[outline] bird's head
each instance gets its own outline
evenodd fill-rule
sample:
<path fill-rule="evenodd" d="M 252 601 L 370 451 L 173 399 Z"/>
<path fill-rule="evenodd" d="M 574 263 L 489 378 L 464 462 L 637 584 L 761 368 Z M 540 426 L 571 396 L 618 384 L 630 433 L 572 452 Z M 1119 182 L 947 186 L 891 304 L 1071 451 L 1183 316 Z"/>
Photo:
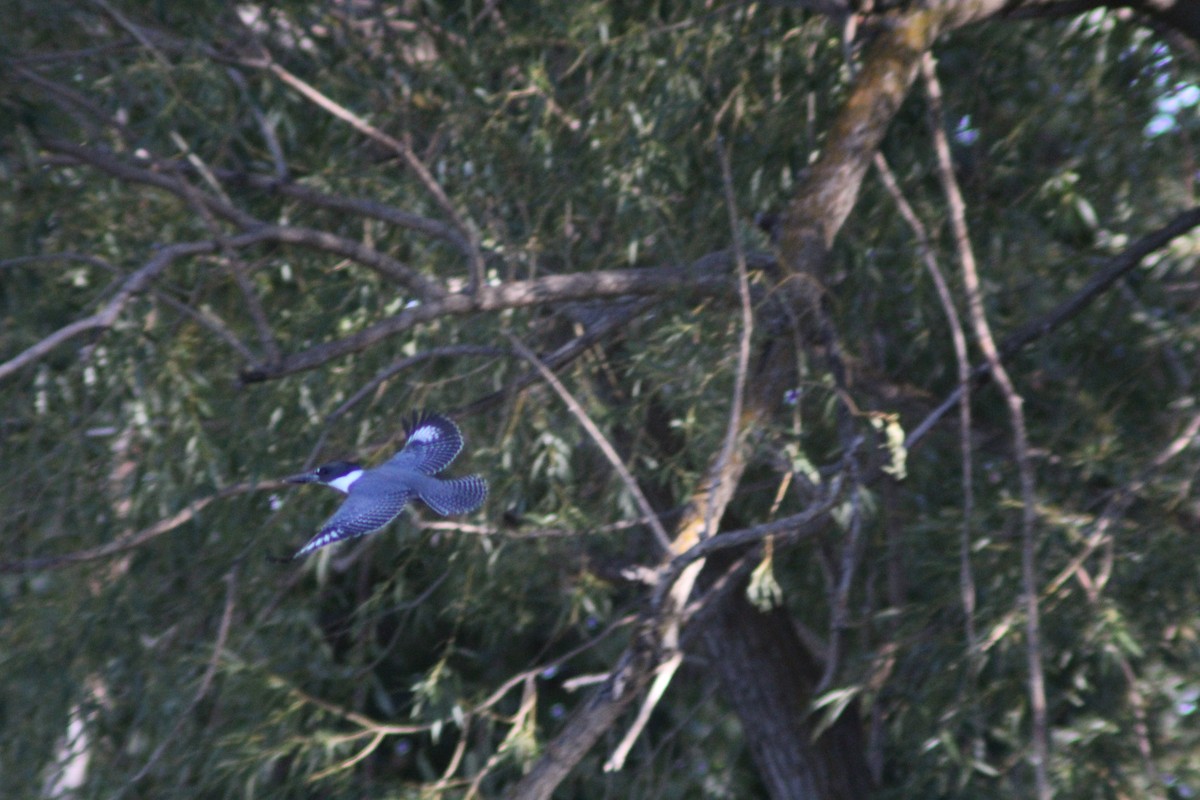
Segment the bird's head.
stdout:
<path fill-rule="evenodd" d="M 336 461 L 322 465 L 311 471 L 291 476 L 284 479 L 288 482 L 297 484 L 316 483 L 326 485 L 345 493 L 349 492 L 351 486 L 363 473 L 363 469 L 359 464 L 345 461 Z"/>

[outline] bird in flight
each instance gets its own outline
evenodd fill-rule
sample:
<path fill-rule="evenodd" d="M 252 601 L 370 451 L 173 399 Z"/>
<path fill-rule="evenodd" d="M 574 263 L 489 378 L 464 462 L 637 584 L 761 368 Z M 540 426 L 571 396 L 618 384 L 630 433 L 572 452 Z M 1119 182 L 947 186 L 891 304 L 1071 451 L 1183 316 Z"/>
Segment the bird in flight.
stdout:
<path fill-rule="evenodd" d="M 328 486 L 346 494 L 346 499 L 338 509 L 322 526 L 319 532 L 291 558 L 300 558 L 330 544 L 371 533 L 390 523 L 411 499 L 418 498 L 436 513 L 443 516 L 468 513 L 482 505 L 489 489 L 484 478 L 479 475 L 448 479 L 434 477 L 453 461 L 463 447 L 462 435 L 456 424 L 444 416 L 434 413 L 416 414 L 406 426 L 407 439 L 403 448 L 384 464 L 372 469 L 365 469 L 355 462 L 337 461 L 322 465 L 311 471 L 285 478 L 293 484 L 316 483 Z"/>

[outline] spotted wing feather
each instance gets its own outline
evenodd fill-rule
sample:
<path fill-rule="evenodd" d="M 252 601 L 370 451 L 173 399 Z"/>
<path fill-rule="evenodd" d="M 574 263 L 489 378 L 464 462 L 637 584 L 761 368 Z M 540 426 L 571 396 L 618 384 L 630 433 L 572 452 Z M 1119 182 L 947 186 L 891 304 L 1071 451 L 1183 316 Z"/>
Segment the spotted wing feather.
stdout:
<path fill-rule="evenodd" d="M 446 516 L 469 513 L 482 505 L 488 494 L 487 482 L 478 474 L 465 477 L 446 480 L 432 479 L 420 487 L 419 498 L 434 511 L 441 516 Z"/>
<path fill-rule="evenodd" d="M 381 496 L 367 499 L 362 494 L 356 495 L 353 490 L 337 511 L 322 527 L 319 533 L 295 554 L 294 558 L 300 558 L 318 549 L 337 542 L 365 535 L 381 528 L 389 523 L 399 514 L 414 495 L 408 488 L 399 488 Z"/>
<path fill-rule="evenodd" d="M 442 415 L 434 413 L 423 413 L 415 416 L 406 427 L 408 437 L 403 449 L 389 460 L 388 465 L 404 469 L 410 469 L 424 475 L 434 475 L 446 468 L 455 458 L 462 449 L 463 443 L 461 432 L 455 423 Z"/>

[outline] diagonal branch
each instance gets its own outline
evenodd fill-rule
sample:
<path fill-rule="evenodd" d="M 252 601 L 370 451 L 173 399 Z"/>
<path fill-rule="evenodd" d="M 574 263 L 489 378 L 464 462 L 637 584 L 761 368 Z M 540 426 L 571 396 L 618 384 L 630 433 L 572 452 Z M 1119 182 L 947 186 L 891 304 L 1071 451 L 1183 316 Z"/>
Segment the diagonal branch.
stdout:
<path fill-rule="evenodd" d="M 1008 407 L 1022 500 L 1021 528 L 1022 532 L 1021 566 L 1025 613 L 1027 667 L 1032 728 L 1032 759 L 1037 796 L 1041 800 L 1049 800 L 1052 794 L 1049 779 L 1049 727 L 1040 628 L 1040 617 L 1036 563 L 1036 488 L 1021 397 L 1002 362 L 1000 352 L 993 338 L 984 307 L 981 284 L 966 221 L 965 203 L 955 178 L 942 110 L 942 97 L 933 57 L 927 53 L 921 64 L 929 105 L 929 116 L 939 176 L 946 199 L 954 242 L 962 272 L 970 319 L 978 345 L 986 357 L 991 375 L 999 386 Z"/>
<path fill-rule="evenodd" d="M 268 176 L 219 169 L 214 171 L 219 177 L 234 185 L 242 184 L 251 188 L 292 198 L 311 206 L 350 213 L 382 221 L 396 227 L 412 230 L 449 243 L 464 254 L 468 254 L 470 245 L 453 226 L 440 221 L 402 210 L 376 200 L 349 197 L 323 192 L 300 183 L 284 181 Z"/>
<path fill-rule="evenodd" d="M 447 292 L 441 285 L 400 261 L 358 241 L 323 230 L 290 225 L 268 224 L 241 210 L 215 193 L 202 191 L 178 176 L 160 170 L 134 165 L 105 150 L 83 147 L 57 139 L 48 139 L 41 142 L 48 150 L 68 156 L 73 162 L 86 164 L 127 182 L 153 186 L 168 192 L 189 203 L 196 203 L 215 216 L 232 223 L 244 231 L 260 232 L 260 239 L 305 246 L 344 257 L 370 268 L 386 278 L 410 289 L 417 298 L 427 302 L 444 296 Z"/>
<path fill-rule="evenodd" d="M 255 366 L 244 371 L 240 379 L 247 383 L 264 381 L 315 368 L 327 362 L 368 348 L 381 341 L 438 318 L 581 300 L 642 295 L 667 295 L 684 291 L 716 293 L 729 289 L 730 277 L 719 269 L 730 261 L 730 253 L 719 251 L 705 256 L 687 266 L 653 267 L 623 270 L 603 270 L 547 276 L 481 287 L 473 293 L 453 293 L 435 301 L 411 306 L 348 337 L 324 343 L 286 357 L 276 364 Z M 762 253 L 749 255 L 750 262 L 757 267 L 770 262 L 770 257 Z"/>
<path fill-rule="evenodd" d="M 1200 226 L 1200 205 L 1178 214 L 1163 226 L 1140 238 L 1110 260 L 1110 264 L 1095 275 L 1079 290 L 1046 314 L 1020 328 L 1004 338 L 1000 344 L 1000 355 L 1007 359 L 1030 343 L 1051 333 L 1076 316 L 1100 296 L 1110 289 L 1123 277 L 1137 268 L 1145 257 L 1167 245 L 1174 239 Z"/>
<path fill-rule="evenodd" d="M 235 236 L 173 245 L 162 248 L 144 265 L 133 273 L 123 282 L 113 298 L 100 311 L 66 325 L 0 365 L 0 381 L 44 357 L 64 343 L 92 331 L 103 331 L 112 327 L 133 297 L 149 290 L 152 283 L 176 260 L 190 256 L 215 253 L 224 248 L 236 249 L 267 242 L 309 243 L 336 252 L 341 251 L 368 257 L 376 252 L 354 242 L 319 231 L 281 226 L 265 225 Z"/>
<path fill-rule="evenodd" d="M 657 515 L 623 460 L 604 434 L 595 424 L 582 406 L 552 371 L 513 333 L 505 333 L 518 354 L 536 368 L 543 378 L 559 396 L 609 461 L 634 499 L 659 543 L 667 553 L 671 550 L 671 542 Z"/>
<path fill-rule="evenodd" d="M 607 335 L 625 326 L 631 321 L 640 317 L 656 304 L 654 297 L 631 301 L 610 303 L 600 321 L 589 324 L 584 332 L 547 354 L 542 359 L 547 366 L 555 370 L 572 361 Z M 526 373 L 515 378 L 502 387 L 473 401 L 458 410 L 459 414 L 468 415 L 478 413 L 499 403 L 506 397 L 523 389 L 538 380 L 539 374 L 536 369 L 530 369 Z"/>
<path fill-rule="evenodd" d="M 359 132 L 397 154 L 439 206 L 469 246 L 467 251 L 472 284 L 476 287 L 483 286 L 484 264 L 479 244 L 479 237 L 472 225 L 460 215 L 453 203 L 429 170 L 408 144 L 386 133 L 321 92 L 271 59 L 269 55 L 264 55 L 264 60 L 252 65 L 265 68 L 287 85 L 294 89 L 311 102 L 337 118 L 346 122 Z"/>
<path fill-rule="evenodd" d="M 0 364 L 0 381 L 42 358 L 64 343 L 89 332 L 106 330 L 113 325 L 130 300 L 136 295 L 146 290 L 150 283 L 177 259 L 196 254 L 212 253 L 218 249 L 217 241 L 206 241 L 173 245 L 160 250 L 142 267 L 129 276 L 122 284 L 114 297 L 98 312 L 66 325 L 7 361 Z"/>
<path fill-rule="evenodd" d="M 1200 205 L 1179 213 L 1163 226 L 1144 235 L 1108 261 L 1108 265 L 1095 275 L 1078 291 L 1041 316 L 1024 325 L 1001 341 L 999 349 L 1002 360 L 1009 360 L 1029 345 L 1052 333 L 1082 312 L 1127 274 L 1135 270 L 1146 256 L 1164 247 L 1174 239 L 1200 226 Z M 961 385 L 950 392 L 944 400 L 917 425 L 910 430 L 905 440 L 905 448 L 912 449 L 923 439 L 950 409 L 959 403 L 965 388 Z M 976 384 L 984 382 L 990 375 L 990 363 L 985 362 L 974 367 L 971 372 L 971 379 Z"/>
<path fill-rule="evenodd" d="M 732 400 L 725 436 L 712 474 L 719 477 L 725 475 L 725 466 L 732 457 L 742 431 L 741 427 L 753 329 L 753 316 L 745 253 L 742 244 L 729 155 L 722 140 L 718 138 L 716 149 L 721 172 L 723 191 L 736 262 L 741 316 L 739 343 Z M 683 653 L 679 647 L 681 627 L 686 622 L 686 613 L 673 613 L 661 641 L 667 658 L 661 665 L 632 724 L 605 764 L 604 771 L 617 771 L 621 769 L 638 736 L 648 723 L 652 712 L 660 701 L 683 660 Z M 679 611 L 684 610 L 697 578 L 704 565 L 704 559 L 698 559 L 664 585 L 670 586 L 672 608 Z M 715 532 L 714 517 L 718 486 L 709 486 L 703 531 L 699 534 L 702 541 L 711 538 Z M 668 553 L 672 550 L 668 540 Z"/>
<path fill-rule="evenodd" d="M 280 480 L 260 483 L 242 483 L 227 487 L 213 494 L 193 501 L 174 514 L 138 531 L 128 533 L 102 545 L 58 556 L 48 556 L 12 562 L 0 562 L 0 573 L 17 573 L 56 569 L 75 564 L 104 559 L 136 548 L 191 521 L 201 511 L 213 502 L 246 493 L 284 488 L 289 485 Z"/>

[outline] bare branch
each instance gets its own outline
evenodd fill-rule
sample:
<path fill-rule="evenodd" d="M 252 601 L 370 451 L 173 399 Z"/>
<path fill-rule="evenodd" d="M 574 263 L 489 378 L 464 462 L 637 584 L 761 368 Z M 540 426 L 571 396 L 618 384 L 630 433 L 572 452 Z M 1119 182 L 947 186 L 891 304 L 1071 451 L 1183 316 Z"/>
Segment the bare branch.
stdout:
<path fill-rule="evenodd" d="M 1023 407 L 1023 402 L 1008 374 L 992 335 L 984 307 L 981 285 L 966 223 L 965 205 L 955 177 L 942 112 L 941 93 L 933 57 L 926 53 L 921 65 L 929 102 L 930 124 L 940 179 L 946 199 L 959 262 L 962 269 L 970 316 L 978 344 L 987 359 L 990 371 L 1000 387 L 1008 406 L 1022 499 L 1022 542 L 1021 563 L 1026 625 L 1026 649 L 1032 724 L 1032 754 L 1037 796 L 1042 800 L 1048 800 L 1052 795 L 1049 779 L 1049 726 L 1041 645 L 1039 600 L 1037 583 L 1035 530 L 1037 518 L 1035 481 L 1030 456 Z"/>
<path fill-rule="evenodd" d="M 718 141 L 717 150 L 722 179 L 723 191 L 735 256 L 738 292 L 740 302 L 741 322 L 734 387 L 725 437 L 718 458 L 714 476 L 720 476 L 724 471 L 725 465 L 733 455 L 741 429 L 753 329 L 753 318 L 746 258 L 741 238 L 729 153 L 725 150 L 723 142 Z M 701 539 L 713 535 L 714 499 L 717 493 L 715 486 L 710 488 L 706 511 L 705 529 L 701 534 Z"/>
<path fill-rule="evenodd" d="M 842 660 L 844 633 L 849 627 L 850 614 L 849 601 L 854 578 L 865 548 L 865 538 L 863 534 L 863 519 L 861 485 L 857 475 L 856 465 L 852 462 L 848 465 L 853 475 L 854 487 L 850 499 L 850 520 L 842 546 L 842 555 L 830 597 L 829 634 L 826 650 L 824 671 L 814 690 L 814 694 L 820 694 L 832 687 Z"/>
<path fill-rule="evenodd" d="M 1145 257 L 1169 244 L 1171 240 L 1188 232 L 1200 225 L 1200 205 L 1178 214 L 1163 226 L 1140 238 L 1111 259 L 1109 265 L 1095 275 L 1079 290 L 1046 314 L 1020 328 L 1001 341 L 1000 352 L 1003 358 L 1007 359 L 1030 343 L 1051 333 L 1073 318 L 1126 275 L 1136 269 Z"/>
<path fill-rule="evenodd" d="M 162 72 L 170 81 L 171 69 L 171 64 L 146 33 L 141 26 L 136 25 L 121 13 L 104 0 L 90 0 L 91 3 L 104 11 L 123 29 L 137 40 L 152 55 L 162 68 Z"/>
<path fill-rule="evenodd" d="M 428 301 L 443 297 L 447 293 L 443 287 L 402 262 L 360 242 L 319 229 L 265 223 L 242 211 L 223 198 L 211 192 L 205 192 L 174 175 L 130 164 L 103 150 L 82 147 L 58 140 L 47 140 L 42 143 L 50 150 L 68 155 L 77 161 L 94 167 L 125 181 L 150 185 L 167 191 L 188 202 L 198 203 L 216 216 L 233 223 L 243 230 L 259 232 L 259 240 L 303 245 L 344 257 L 368 267 L 412 291 L 419 300 Z"/>
<path fill-rule="evenodd" d="M 665 552 L 671 552 L 671 542 L 658 517 L 623 460 L 583 407 L 551 370 L 514 334 L 508 331 L 507 336 L 517 353 L 535 367 L 544 379 L 559 396 L 612 465 L 639 507 L 649 526 Z"/>
<path fill-rule="evenodd" d="M 240 71 L 231 67 L 226 67 L 226 73 L 232 82 L 238 87 L 251 110 L 262 134 L 265 143 L 271 155 L 275 170 L 274 176 L 276 181 L 283 182 L 287 181 L 289 171 L 283 148 L 275 131 L 276 124 L 265 115 L 249 90 L 245 79 Z"/>
<path fill-rule="evenodd" d="M 794 542 L 809 538 L 825 529 L 829 521 L 829 513 L 840 498 L 844 481 L 840 475 L 831 482 L 825 496 L 801 512 L 771 522 L 722 533 L 698 543 L 673 559 L 663 572 L 663 576 L 658 583 L 650 605 L 656 609 L 664 603 L 663 596 L 676 577 L 689 565 L 719 551 L 756 544 L 771 536 L 781 542 Z"/>
<path fill-rule="evenodd" d="M 52 138 L 38 139 L 46 149 L 69 157 L 68 163 L 83 164 L 91 166 L 125 182 L 148 185 L 161 189 L 177 196 L 184 200 L 201 202 L 213 214 L 244 229 L 255 227 L 261 223 L 250 215 L 234 207 L 215 196 L 183 181 L 178 175 L 151 168 L 134 165 L 106 149 L 80 146 L 68 141 Z"/>
<path fill-rule="evenodd" d="M 465 255 L 469 255 L 470 244 L 451 226 L 437 220 L 398 209 L 393 206 L 370 199 L 345 197 L 340 195 L 326 193 L 296 182 L 284 182 L 266 176 L 229 171 L 215 170 L 228 183 L 244 184 L 253 188 L 293 198 L 313 206 L 351 213 L 385 222 L 397 227 L 415 231 L 447 242 Z"/>
<path fill-rule="evenodd" d="M 266 313 L 255 289 L 247 277 L 245 264 L 234 250 L 226 245 L 223 249 L 228 268 L 241 294 L 248 313 L 257 331 L 262 355 L 259 359 L 250 354 L 246 358 L 247 363 L 263 360 L 271 362 L 279 360 L 279 350 Z M 233 207 L 232 202 L 213 170 L 180 134 L 173 130 L 170 137 L 182 151 L 187 162 L 198 172 L 213 194 L 226 205 Z M 188 201 L 195 207 L 196 211 L 205 221 L 212 236 L 219 239 L 223 232 L 217 222 L 207 210 L 197 190 L 189 184 L 181 182 L 182 187 L 186 189 Z"/>
<path fill-rule="evenodd" d="M 269 380 L 314 368 L 334 359 L 367 349 L 378 342 L 438 318 L 579 300 L 638 295 L 666 295 L 685 290 L 706 293 L 718 292 L 729 287 L 729 277 L 717 268 L 728 263 L 731 254 L 721 251 L 708 255 L 685 267 L 655 267 L 625 270 L 605 270 L 548 276 L 480 287 L 475 293 L 454 293 L 434 302 L 411 306 L 346 338 L 324 343 L 284 358 L 276 365 L 261 365 L 244 371 L 240 378 L 247 383 Z M 770 256 L 758 254 L 750 256 L 752 263 L 770 262 Z"/>
<path fill-rule="evenodd" d="M 603 770 L 607 772 L 619 771 L 623 768 L 628 755 L 640 734 L 648 723 L 652 712 L 664 695 L 671 681 L 683 661 L 683 651 L 675 649 L 657 669 L 655 677 L 634 720 L 625 734 L 603 766 Z"/>
<path fill-rule="evenodd" d="M 231 627 L 239 567 L 235 564 L 224 577 L 226 585 L 225 603 L 212 653 L 196 692 L 187 707 L 178 713 L 176 720 L 172 727 L 160 742 L 146 762 L 129 780 L 114 797 L 120 797 L 144 778 L 157 763 L 189 717 L 208 694 L 212 687 Z"/>
<path fill-rule="evenodd" d="M 245 343 L 240 340 L 219 317 L 207 308 L 196 308 L 189 304 L 181 301 L 162 291 L 153 291 L 154 297 L 211 332 L 247 361 L 255 360 L 256 356 Z"/>
<path fill-rule="evenodd" d="M 90 331 L 105 330 L 112 326 L 131 298 L 146 289 L 150 282 L 177 259 L 191 255 L 214 252 L 218 247 L 215 241 L 179 244 L 163 248 L 145 265 L 126 279 L 114 298 L 100 311 L 63 327 L 0 365 L 0 380 L 3 380 L 19 370 L 39 360 L 63 343 Z"/>
<path fill-rule="evenodd" d="M 484 278 L 484 262 L 479 246 L 479 237 L 473 226 L 459 214 L 453 203 L 425 165 L 416 155 L 408 144 L 389 135 L 330 98 L 274 61 L 264 49 L 265 62 L 253 62 L 252 66 L 263 67 L 319 107 L 349 124 L 356 130 L 397 154 L 426 190 L 433 198 L 446 216 L 469 244 L 468 252 L 471 280 L 474 287 L 482 286 Z"/>
<path fill-rule="evenodd" d="M 642 315 L 652 307 L 656 301 L 653 297 L 642 300 L 610 303 L 600 322 L 589 325 L 583 334 L 572 339 L 542 358 L 544 364 L 555 370 L 572 361 L 601 339 Z M 517 377 L 500 389 L 484 396 L 459 409 L 459 413 L 467 415 L 481 412 L 538 380 L 541 374 L 532 368 L 524 374 Z"/>
<path fill-rule="evenodd" d="M 1000 346 L 1001 359 L 1010 359 L 1030 344 L 1050 334 L 1079 314 L 1115 284 L 1121 277 L 1137 268 L 1144 258 L 1200 225 L 1200 205 L 1175 215 L 1167 224 L 1143 236 L 1108 261 L 1108 265 L 1087 282 L 1084 287 L 1059 304 L 1054 309 L 1023 326 L 1003 340 Z M 958 386 L 906 436 L 905 445 L 908 449 L 914 448 L 961 398 L 965 388 Z M 972 381 L 979 384 L 990 375 L 990 365 L 986 362 L 974 367 L 971 374 Z"/>
<path fill-rule="evenodd" d="M 30 264 L 59 261 L 71 261 L 83 263 L 100 268 L 112 273 L 120 274 L 119 270 L 104 259 L 86 253 L 66 252 L 59 252 L 22 256 L 0 260 L 0 269 L 18 267 Z"/>
<path fill-rule="evenodd" d="M 148 290 L 152 282 L 177 259 L 193 255 L 213 253 L 225 247 L 236 249 L 270 241 L 309 241 L 309 231 L 278 226 L 262 226 L 249 232 L 227 238 L 177 244 L 162 248 L 142 267 L 133 273 L 123 282 L 113 298 L 98 312 L 67 325 L 0 365 L 0 380 L 39 360 L 67 341 L 89 332 L 106 330 L 113 325 L 133 297 Z M 358 244 L 332 236 L 334 247 L 349 246 L 353 251 Z M 319 231 L 311 231 L 313 241 L 323 241 L 326 235 Z"/>
<path fill-rule="evenodd" d="M 174 514 L 138 531 L 131 532 L 103 545 L 58 556 L 43 557 L 13 562 L 0 562 L 0 573 L 17 573 L 55 569 L 75 564 L 107 558 L 139 547 L 160 536 L 173 530 L 190 521 L 212 502 L 247 493 L 259 491 L 268 491 L 286 488 L 290 485 L 281 481 L 269 481 L 258 483 L 242 483 L 227 487 L 211 495 L 193 501 Z"/>
<path fill-rule="evenodd" d="M 295 226 L 273 225 L 261 225 L 252 228 L 266 239 L 283 243 L 305 245 L 323 251 L 343 256 L 370 268 L 404 286 L 410 288 L 418 299 L 428 302 L 446 296 L 446 291 L 439 284 L 427 278 L 409 266 L 356 240 L 339 236 L 323 230 Z"/>
<path fill-rule="evenodd" d="M 247 361 L 255 360 L 255 355 L 228 327 L 225 323 L 208 310 L 200 309 L 178 300 L 167 292 L 152 290 L 154 297 L 209 330 Z M 41 262 L 72 261 L 85 263 L 125 277 L 121 271 L 103 259 L 87 254 L 65 252 L 63 253 L 51 253 L 0 260 L 0 269 Z"/>
<path fill-rule="evenodd" d="M 954 349 L 959 385 L 962 391 L 959 401 L 960 484 L 963 497 L 962 518 L 959 542 L 959 575 L 960 593 L 964 614 L 964 632 L 968 651 L 967 656 L 970 667 L 971 690 L 975 691 L 983 667 L 976 621 L 976 587 L 971 555 L 973 542 L 974 490 L 973 451 L 971 441 L 972 417 L 970 398 L 971 365 L 966 336 L 950 287 L 937 261 L 926 227 L 902 193 L 898 183 L 882 153 L 876 153 L 875 165 L 885 186 L 916 239 L 918 253 L 935 286 L 941 307 L 948 323 Z M 975 725 L 976 749 L 982 748 L 982 726 L 978 704 L 973 698 L 970 702 Z"/>
<path fill-rule="evenodd" d="M 19 77 L 21 83 L 36 86 L 56 105 L 70 115 L 77 118 L 85 129 L 97 133 L 107 126 L 114 128 L 122 140 L 128 141 L 131 137 L 128 127 L 86 96 L 79 92 L 59 82 L 50 80 L 35 70 L 14 63 L 11 68 L 14 74 Z"/>

